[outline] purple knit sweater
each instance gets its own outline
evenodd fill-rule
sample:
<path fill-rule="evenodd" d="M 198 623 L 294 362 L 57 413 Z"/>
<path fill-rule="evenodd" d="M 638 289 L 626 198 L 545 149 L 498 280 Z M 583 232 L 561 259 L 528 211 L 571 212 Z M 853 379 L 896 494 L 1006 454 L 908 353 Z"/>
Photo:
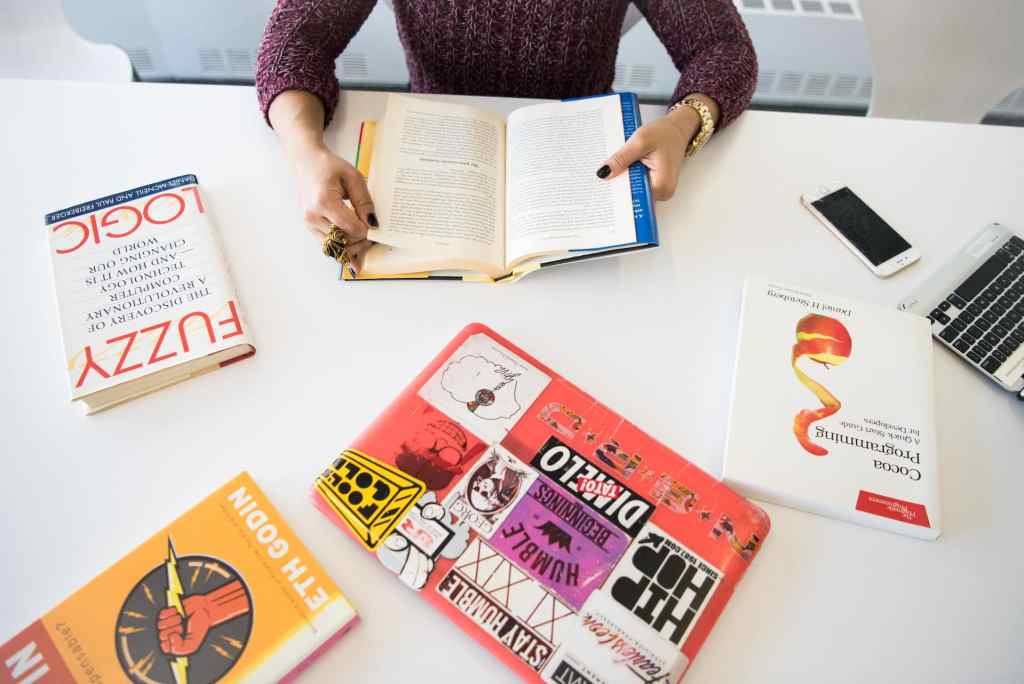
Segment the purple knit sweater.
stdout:
<path fill-rule="evenodd" d="M 560 98 L 609 92 L 614 77 L 615 59 L 628 0 L 393 0 L 398 32 L 405 50 L 413 92 Z M 672 97 L 673 102 L 697 91 L 716 100 L 722 112 L 719 127 L 725 126 L 748 106 L 756 81 L 757 63 L 753 47 L 743 23 L 731 0 L 633 0 L 667 49 L 681 75 Z M 335 61 L 370 13 L 376 0 L 278 0 L 264 33 L 257 60 L 256 81 L 260 105 L 265 115 L 276 95 L 291 88 L 309 91 L 322 99 L 328 124 L 337 103 L 339 86 L 335 76 Z"/>

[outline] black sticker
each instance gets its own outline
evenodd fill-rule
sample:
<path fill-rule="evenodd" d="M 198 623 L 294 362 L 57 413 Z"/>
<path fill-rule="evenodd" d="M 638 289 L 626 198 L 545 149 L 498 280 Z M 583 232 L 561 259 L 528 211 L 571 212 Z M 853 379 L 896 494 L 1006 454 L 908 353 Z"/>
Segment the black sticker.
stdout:
<path fill-rule="evenodd" d="M 609 522 L 631 537 L 636 537 L 653 513 L 655 506 L 619 481 L 601 470 L 584 457 L 551 436 L 531 461 L 532 466 L 560 484 L 577 498 L 585 502 Z M 578 478 L 614 483 L 622 489 L 616 497 L 599 496 L 595 493 L 581 493 L 577 487 Z"/>
<path fill-rule="evenodd" d="M 553 684 L 594 684 L 593 681 L 581 673 L 564 660 L 555 667 L 550 679 Z"/>

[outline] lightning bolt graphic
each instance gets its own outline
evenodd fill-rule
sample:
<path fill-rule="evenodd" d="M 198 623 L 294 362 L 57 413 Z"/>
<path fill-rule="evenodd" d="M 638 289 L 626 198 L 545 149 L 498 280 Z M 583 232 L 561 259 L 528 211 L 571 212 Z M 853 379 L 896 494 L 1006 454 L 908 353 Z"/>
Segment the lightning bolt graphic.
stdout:
<path fill-rule="evenodd" d="M 177 567 L 177 560 L 171 539 L 168 536 L 168 555 L 165 565 L 167 572 L 167 585 L 166 598 L 167 606 L 175 609 L 183 619 L 186 618 L 181 599 L 184 594 Z M 188 656 L 178 656 L 170 663 L 176 684 L 187 684 L 188 680 L 187 670 L 188 666 Z"/>

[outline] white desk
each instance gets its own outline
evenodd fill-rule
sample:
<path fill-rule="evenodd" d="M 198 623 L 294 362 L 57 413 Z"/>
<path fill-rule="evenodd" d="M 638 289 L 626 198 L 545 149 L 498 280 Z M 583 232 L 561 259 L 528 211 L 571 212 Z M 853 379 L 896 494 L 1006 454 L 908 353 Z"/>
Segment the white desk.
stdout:
<path fill-rule="evenodd" d="M 663 247 L 652 252 L 542 272 L 506 288 L 447 283 L 338 284 L 334 267 L 303 228 L 294 184 L 273 133 L 261 121 L 253 88 L 170 85 L 96 85 L 44 82 L 0 82 L 4 104 L 0 111 L 0 181 L 7 257 L 0 275 L 4 391 L 0 403 L 5 469 L 1 481 L 0 641 L 17 631 L 243 467 L 261 481 L 361 611 L 364 622 L 303 675 L 307 682 L 504 681 L 510 678 L 488 654 L 416 598 L 308 505 L 304 491 L 317 470 L 357 434 L 463 324 L 476 319 L 488 323 L 712 473 L 720 472 L 742 278 L 755 272 L 892 305 L 990 219 L 1024 229 L 1024 130 L 750 111 L 685 167 L 675 199 L 657 207 Z M 937 543 L 921 542 L 768 505 L 774 530 L 688 675 L 688 682 L 813 681 L 1021 681 L 1024 677 L 1024 560 L 1019 507 L 1024 479 L 1024 406 L 942 350 L 936 350 L 945 534 Z M 197 172 L 219 227 L 259 349 L 256 358 L 87 419 L 68 403 L 42 216 L 48 210 L 182 172 Z M 848 182 L 922 250 L 921 263 L 887 281 L 877 279 L 798 205 L 800 191 L 834 179 Z M 383 94 L 346 95 L 328 137 L 343 154 L 352 155 L 359 120 L 381 114 Z M 515 102 L 479 98 L 478 103 L 507 111 Z"/>

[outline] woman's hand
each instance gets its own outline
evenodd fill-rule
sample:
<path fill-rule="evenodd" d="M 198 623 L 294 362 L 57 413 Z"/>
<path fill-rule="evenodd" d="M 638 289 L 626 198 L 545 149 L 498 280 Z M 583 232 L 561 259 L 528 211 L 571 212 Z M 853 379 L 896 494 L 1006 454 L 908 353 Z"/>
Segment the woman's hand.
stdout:
<path fill-rule="evenodd" d="M 372 201 L 362 174 L 348 162 L 324 147 L 302 151 L 293 158 L 293 165 L 298 178 L 302 194 L 303 216 L 306 227 L 321 241 L 329 232 L 332 224 L 337 225 L 346 236 L 348 243 L 347 249 L 353 271 L 357 273 L 361 270 L 363 257 L 372 243 L 366 239 L 368 228 L 378 226 Z M 351 207 L 346 204 L 346 198 L 351 203 Z"/>
<path fill-rule="evenodd" d="M 652 189 L 655 200 L 661 201 L 670 199 L 675 193 L 680 169 L 684 159 L 686 148 L 701 128 L 701 120 L 696 111 L 686 105 L 638 128 L 624 146 L 611 156 L 596 173 L 601 179 L 611 179 L 626 171 L 633 162 L 639 161 L 650 169 Z M 713 99 L 700 96 L 711 108 L 714 120 L 718 120 L 718 108 Z"/>
<path fill-rule="evenodd" d="M 378 226 L 372 201 L 362 174 L 348 162 L 332 152 L 323 141 L 324 110 L 319 98 L 307 91 L 291 90 L 280 94 L 274 99 L 268 112 L 271 123 L 278 134 L 298 178 L 302 196 L 304 224 L 320 241 L 329 233 L 332 224 L 338 226 L 347 238 L 351 270 L 355 273 L 361 270 L 364 255 L 373 243 L 366 239 L 368 228 Z"/>

